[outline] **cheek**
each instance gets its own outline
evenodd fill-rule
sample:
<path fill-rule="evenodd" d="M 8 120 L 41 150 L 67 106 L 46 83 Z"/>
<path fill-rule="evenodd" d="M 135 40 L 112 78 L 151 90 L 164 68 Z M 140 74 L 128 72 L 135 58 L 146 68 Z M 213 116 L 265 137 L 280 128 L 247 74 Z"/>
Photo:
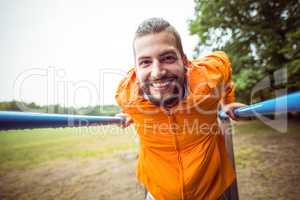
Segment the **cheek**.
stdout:
<path fill-rule="evenodd" d="M 139 82 L 143 82 L 147 80 L 150 74 L 150 71 L 146 69 L 138 69 L 136 70 L 137 74 L 137 77 Z"/>
<path fill-rule="evenodd" d="M 168 72 L 173 74 L 179 77 L 183 77 L 185 72 L 184 68 L 185 67 L 176 65 L 174 66 L 168 66 L 167 72 L 168 70 Z"/>

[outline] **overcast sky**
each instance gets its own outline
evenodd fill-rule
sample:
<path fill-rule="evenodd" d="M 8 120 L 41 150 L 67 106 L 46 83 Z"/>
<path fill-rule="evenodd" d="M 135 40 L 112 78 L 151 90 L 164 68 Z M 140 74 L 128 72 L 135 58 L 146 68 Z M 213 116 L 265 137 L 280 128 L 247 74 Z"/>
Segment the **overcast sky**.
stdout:
<path fill-rule="evenodd" d="M 143 0 L 122 1 L 112 0 L 108 1 L 92 0 L 0 0 L 0 22 L 1 26 L 0 39 L 0 102 L 14 99 L 41 104 L 54 104 L 58 103 L 67 106 L 83 106 L 101 104 L 115 104 L 114 93 L 118 82 L 129 67 L 133 66 L 132 39 L 138 24 L 145 19 L 151 17 L 161 17 L 171 22 L 177 29 L 182 37 L 184 49 L 188 57 L 192 58 L 193 50 L 198 41 L 196 36 L 189 36 L 187 20 L 194 18 L 194 0 L 183 1 L 167 0 L 153 0 L 149 1 Z"/>

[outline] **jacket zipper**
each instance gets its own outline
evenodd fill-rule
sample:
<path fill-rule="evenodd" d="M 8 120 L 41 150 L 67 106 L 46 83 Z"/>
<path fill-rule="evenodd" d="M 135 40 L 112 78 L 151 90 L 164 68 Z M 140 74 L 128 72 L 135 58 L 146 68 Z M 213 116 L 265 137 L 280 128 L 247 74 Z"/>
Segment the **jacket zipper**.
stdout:
<path fill-rule="evenodd" d="M 172 124 L 177 124 L 176 120 L 174 116 L 171 112 L 170 110 L 166 110 L 167 115 L 170 126 L 171 131 L 173 136 L 173 142 L 175 150 L 177 154 L 177 159 L 179 167 L 179 171 L 180 187 L 181 196 L 181 200 L 184 200 L 184 181 L 183 170 L 182 161 L 180 153 L 180 150 L 177 137 L 177 133 L 176 128 L 174 131 Z"/>

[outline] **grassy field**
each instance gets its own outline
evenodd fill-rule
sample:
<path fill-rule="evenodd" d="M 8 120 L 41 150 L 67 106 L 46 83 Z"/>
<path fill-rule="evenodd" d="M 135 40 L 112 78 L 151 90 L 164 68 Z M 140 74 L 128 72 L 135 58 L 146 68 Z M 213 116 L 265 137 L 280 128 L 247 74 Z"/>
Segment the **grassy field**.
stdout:
<path fill-rule="evenodd" d="M 4 131 L 0 132 L 0 176 L 12 170 L 22 170 L 31 168 L 47 162 L 48 161 L 77 158 L 100 158 L 111 154 L 115 152 L 124 151 L 131 149 L 134 150 L 137 148 L 134 131 L 130 129 L 123 130 L 116 126 L 104 126 L 100 127 L 78 128 L 39 129 L 11 131 Z"/>
<path fill-rule="evenodd" d="M 0 199 L 102 199 L 143 199 L 143 190 L 135 181 L 135 164 L 137 152 L 137 140 L 132 127 L 123 130 L 115 126 L 104 126 L 102 127 L 22 130 L 18 131 L 6 131 L 0 132 Z M 240 122 L 234 124 L 234 144 L 240 199 L 262 200 L 267 199 L 284 199 L 295 200 L 300 199 L 300 194 L 298 187 L 300 180 L 300 136 L 299 131 L 300 125 L 297 120 L 290 120 L 287 133 L 281 133 L 277 132 L 258 121 Z"/>
<path fill-rule="evenodd" d="M 0 199 L 111 199 L 120 199 L 123 197 L 126 199 L 140 199 L 143 195 L 143 189 L 136 183 L 134 171 L 137 152 L 137 142 L 135 134 L 132 127 L 126 129 L 122 129 L 116 126 L 101 126 L 103 127 L 42 129 L 11 131 L 6 131 L 0 132 Z"/>

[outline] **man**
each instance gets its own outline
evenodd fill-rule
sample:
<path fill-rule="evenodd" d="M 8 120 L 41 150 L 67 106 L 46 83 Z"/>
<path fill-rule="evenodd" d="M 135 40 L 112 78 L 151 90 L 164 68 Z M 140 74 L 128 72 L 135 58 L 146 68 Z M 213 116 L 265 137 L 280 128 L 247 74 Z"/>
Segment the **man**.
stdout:
<path fill-rule="evenodd" d="M 217 118 L 217 113 L 220 105 L 225 105 L 226 112 L 231 118 L 235 119 L 233 110 L 244 105 L 234 102 L 234 88 L 231 79 L 231 68 L 229 60 L 224 52 L 215 52 L 197 60 L 189 61 L 183 51 L 180 37 L 175 28 L 166 21 L 159 18 L 152 18 L 144 21 L 137 29 L 133 43 L 135 62 L 135 67 L 130 70 L 125 78 L 120 82 L 116 94 L 116 99 L 123 113 L 119 115 L 126 117 L 125 127 L 133 123 L 140 139 L 139 155 L 137 169 L 138 180 L 144 185 L 148 192 L 147 199 L 164 200 L 214 200 L 222 198 L 222 195 L 235 179 L 235 174 L 230 160 L 227 155 L 224 140 L 224 135 L 220 134 L 220 130 Z"/>

